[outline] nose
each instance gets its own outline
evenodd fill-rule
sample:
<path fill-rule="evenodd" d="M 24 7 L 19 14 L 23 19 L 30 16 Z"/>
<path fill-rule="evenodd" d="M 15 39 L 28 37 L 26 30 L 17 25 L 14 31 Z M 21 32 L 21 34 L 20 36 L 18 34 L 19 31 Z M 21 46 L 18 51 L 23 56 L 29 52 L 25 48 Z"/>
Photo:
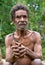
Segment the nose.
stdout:
<path fill-rule="evenodd" d="M 24 19 L 25 18 L 21 17 L 21 21 L 24 21 Z"/>

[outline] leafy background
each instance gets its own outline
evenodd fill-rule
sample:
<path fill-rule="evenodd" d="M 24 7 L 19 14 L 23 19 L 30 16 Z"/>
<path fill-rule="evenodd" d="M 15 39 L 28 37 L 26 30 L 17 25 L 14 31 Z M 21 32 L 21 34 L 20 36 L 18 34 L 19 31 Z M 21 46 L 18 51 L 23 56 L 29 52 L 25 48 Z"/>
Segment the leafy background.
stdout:
<path fill-rule="evenodd" d="M 10 0 L 12 1 L 8 0 L 0 0 L 0 47 L 2 51 L 2 57 L 5 58 L 5 48 L 6 50 L 5 46 L 5 42 L 4 39 L 5 41 L 5 36 L 10 33 L 14 32 L 15 28 L 15 27 L 10 20 L 10 11 L 13 5 L 15 5 L 19 2 L 23 3 L 25 5 L 29 8 L 30 13 L 29 20 L 28 29 L 34 30 L 39 32 L 41 34 L 42 42 L 42 49 L 43 55 L 43 59 L 45 59 L 45 0 Z"/>

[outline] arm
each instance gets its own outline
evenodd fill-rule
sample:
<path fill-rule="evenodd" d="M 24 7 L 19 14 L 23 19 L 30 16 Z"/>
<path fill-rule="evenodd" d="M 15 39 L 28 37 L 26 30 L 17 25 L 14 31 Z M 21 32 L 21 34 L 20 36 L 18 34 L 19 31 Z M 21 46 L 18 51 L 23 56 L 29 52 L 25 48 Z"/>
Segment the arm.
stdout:
<path fill-rule="evenodd" d="M 9 35 L 7 35 L 5 39 L 6 51 L 6 61 L 11 62 L 12 62 L 12 51 L 10 46 L 11 40 L 11 36 Z"/>
<path fill-rule="evenodd" d="M 33 59 L 40 58 L 41 60 L 42 56 L 42 51 L 41 42 L 41 38 L 40 34 L 36 32 L 35 35 L 35 40 L 34 51 L 30 50 L 31 49 L 25 48 L 27 49 L 26 54 L 32 58 Z"/>

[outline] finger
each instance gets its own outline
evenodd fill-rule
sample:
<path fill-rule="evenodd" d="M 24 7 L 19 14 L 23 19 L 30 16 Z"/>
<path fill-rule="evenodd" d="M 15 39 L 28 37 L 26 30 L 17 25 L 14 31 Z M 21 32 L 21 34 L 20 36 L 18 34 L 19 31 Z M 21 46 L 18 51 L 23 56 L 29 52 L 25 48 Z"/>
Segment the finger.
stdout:
<path fill-rule="evenodd" d="M 13 52 L 11 56 L 12 57 L 19 57 L 20 54 L 18 53 Z"/>
<path fill-rule="evenodd" d="M 19 49 L 14 49 L 11 51 L 15 52 L 19 52 Z"/>
<path fill-rule="evenodd" d="M 19 48 L 21 45 L 21 43 L 17 42 L 16 43 L 18 46 Z"/>
<path fill-rule="evenodd" d="M 26 52 L 26 49 L 24 49 L 22 50 L 19 51 L 20 54 Z"/>
<path fill-rule="evenodd" d="M 14 57 L 18 59 L 19 57 L 20 56 L 16 56 Z"/>
<path fill-rule="evenodd" d="M 15 54 L 13 52 L 11 55 L 11 58 L 15 56 Z"/>
<path fill-rule="evenodd" d="M 15 57 L 16 56 L 19 56 L 21 54 L 19 53 L 14 52 Z"/>
<path fill-rule="evenodd" d="M 19 50 L 25 49 L 25 48 L 21 46 L 20 48 L 19 46 Z"/>
<path fill-rule="evenodd" d="M 12 46 L 11 49 L 17 49 L 19 47 L 16 45 L 14 46 Z"/>
<path fill-rule="evenodd" d="M 27 53 L 25 52 L 21 54 L 20 53 L 20 57 L 22 57 Z"/>
<path fill-rule="evenodd" d="M 14 43 L 17 45 L 20 43 L 16 42 Z"/>
<path fill-rule="evenodd" d="M 22 44 L 20 43 L 18 41 L 14 43 L 16 43 L 16 45 L 20 46 Z"/>

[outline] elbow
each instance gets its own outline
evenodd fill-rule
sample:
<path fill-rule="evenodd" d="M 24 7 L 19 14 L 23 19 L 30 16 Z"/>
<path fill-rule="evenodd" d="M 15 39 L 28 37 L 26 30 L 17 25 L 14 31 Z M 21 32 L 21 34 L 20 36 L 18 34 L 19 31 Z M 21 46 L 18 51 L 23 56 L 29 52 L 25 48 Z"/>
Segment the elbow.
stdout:
<path fill-rule="evenodd" d="M 42 55 L 39 55 L 38 53 L 37 58 L 42 60 Z"/>
<path fill-rule="evenodd" d="M 40 57 L 38 58 L 42 60 L 42 56 L 38 56 Z"/>
<path fill-rule="evenodd" d="M 10 59 L 8 58 L 5 59 L 7 60 L 5 61 L 10 62 Z"/>
<path fill-rule="evenodd" d="M 11 63 L 13 61 L 9 58 L 6 58 L 6 61 Z"/>

